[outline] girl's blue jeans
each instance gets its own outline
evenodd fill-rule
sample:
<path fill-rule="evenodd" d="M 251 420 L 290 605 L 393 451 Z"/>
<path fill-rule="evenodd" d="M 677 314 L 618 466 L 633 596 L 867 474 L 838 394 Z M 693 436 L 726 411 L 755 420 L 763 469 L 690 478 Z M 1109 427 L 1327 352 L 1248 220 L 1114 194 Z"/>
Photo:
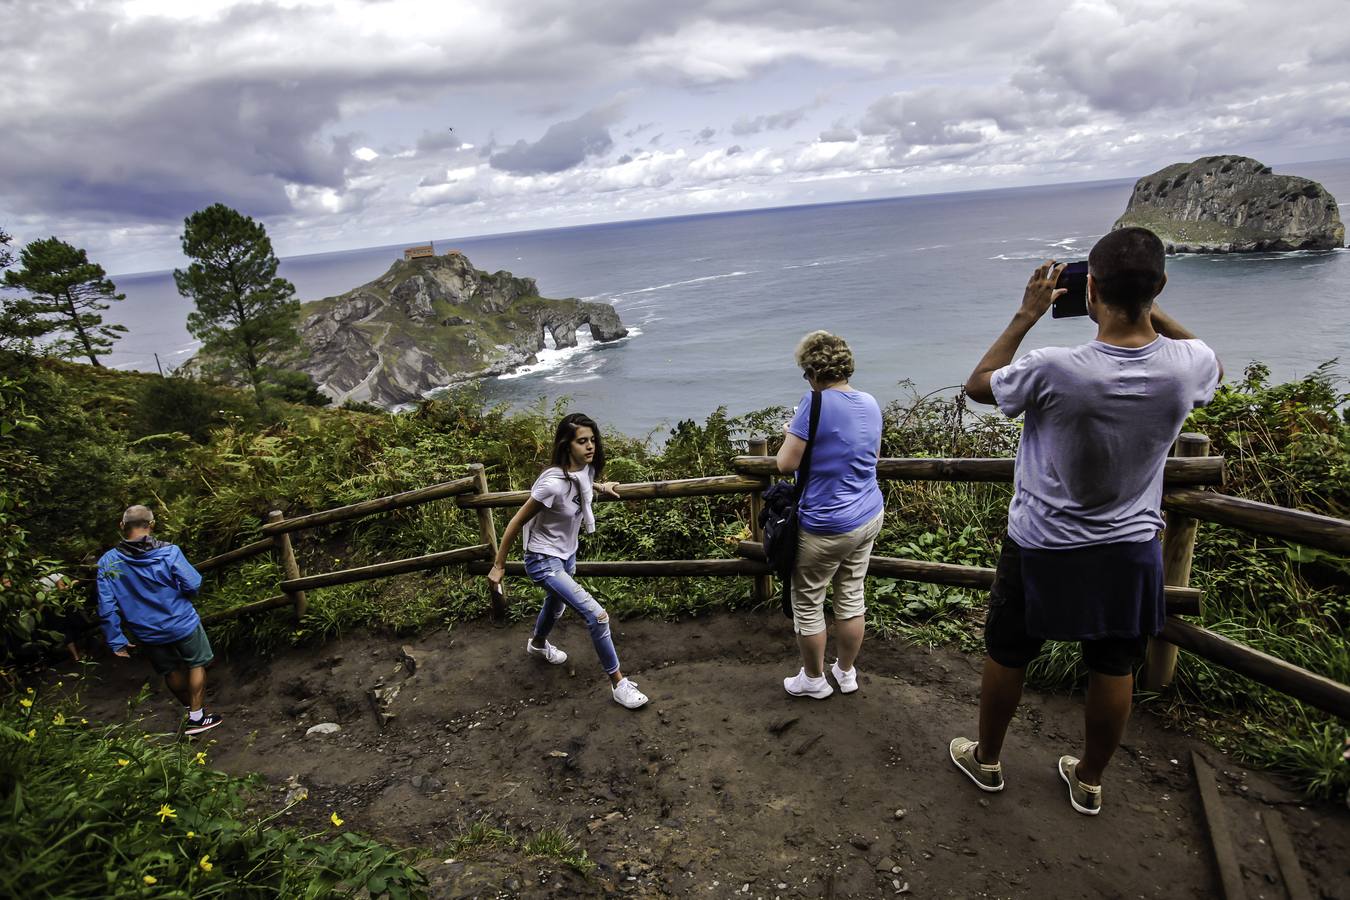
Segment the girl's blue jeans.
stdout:
<path fill-rule="evenodd" d="M 576 564 L 575 554 L 566 559 L 526 551 L 524 555 L 525 569 L 531 580 L 545 589 L 546 598 L 535 625 L 535 636 L 545 640 L 557 621 L 570 605 L 585 620 L 600 664 L 608 675 L 620 670 L 619 660 L 612 641 L 608 612 L 574 579 Z"/>

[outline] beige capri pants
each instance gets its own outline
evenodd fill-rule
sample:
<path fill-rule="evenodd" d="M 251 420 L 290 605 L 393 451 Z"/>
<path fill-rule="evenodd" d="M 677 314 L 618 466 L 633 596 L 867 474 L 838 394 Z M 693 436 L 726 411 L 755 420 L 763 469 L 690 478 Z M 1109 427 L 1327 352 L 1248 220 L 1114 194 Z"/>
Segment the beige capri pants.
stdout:
<path fill-rule="evenodd" d="M 796 566 L 793 571 L 791 585 L 794 632 L 807 636 L 825 631 L 824 604 L 827 587 L 833 582 L 833 609 L 836 622 L 865 614 L 864 581 L 873 544 L 881 529 L 884 517 L 883 510 L 867 523 L 847 533 L 827 535 L 813 534 L 803 529 L 799 531 Z"/>

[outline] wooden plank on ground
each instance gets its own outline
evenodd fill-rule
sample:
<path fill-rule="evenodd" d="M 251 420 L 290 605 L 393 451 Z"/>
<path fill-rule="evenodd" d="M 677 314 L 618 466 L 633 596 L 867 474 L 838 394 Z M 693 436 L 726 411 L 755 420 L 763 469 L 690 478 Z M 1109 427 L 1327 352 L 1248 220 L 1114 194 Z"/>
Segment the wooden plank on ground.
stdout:
<path fill-rule="evenodd" d="M 1221 895 L 1227 900 L 1244 900 L 1245 894 L 1235 848 L 1222 808 L 1222 804 L 1213 770 L 1199 753 L 1192 751 L 1193 770 L 1200 794 L 1207 827 L 1220 877 Z"/>
<path fill-rule="evenodd" d="M 1290 900 L 1313 900 L 1313 896 L 1300 866 L 1295 849 L 1282 816 L 1277 809 L 1267 809 L 1262 812 L 1262 818 Z"/>

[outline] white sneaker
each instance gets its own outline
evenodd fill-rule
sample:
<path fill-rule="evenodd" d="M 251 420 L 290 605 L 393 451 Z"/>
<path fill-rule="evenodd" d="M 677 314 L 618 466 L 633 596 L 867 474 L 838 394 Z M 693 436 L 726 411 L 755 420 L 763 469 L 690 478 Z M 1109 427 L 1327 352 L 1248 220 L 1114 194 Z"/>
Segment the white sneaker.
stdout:
<path fill-rule="evenodd" d="M 559 665 L 565 662 L 568 658 L 566 653 L 545 640 L 543 648 L 535 647 L 531 638 L 527 642 L 527 654 L 542 656 L 549 664 Z"/>
<path fill-rule="evenodd" d="M 857 675 L 856 666 L 852 669 L 846 671 L 841 669 L 838 665 L 837 659 L 831 666 L 831 672 L 835 679 L 841 693 L 848 694 L 858 690 Z"/>
<path fill-rule="evenodd" d="M 817 699 L 825 699 L 833 693 L 833 689 L 823 675 L 816 678 L 809 677 L 802 667 L 797 675 L 783 680 L 784 689 L 792 696 L 807 696 Z"/>
<path fill-rule="evenodd" d="M 629 709 L 636 709 L 646 704 L 649 698 L 639 690 L 636 684 L 625 677 L 616 685 L 612 686 L 612 693 L 616 702 Z"/>

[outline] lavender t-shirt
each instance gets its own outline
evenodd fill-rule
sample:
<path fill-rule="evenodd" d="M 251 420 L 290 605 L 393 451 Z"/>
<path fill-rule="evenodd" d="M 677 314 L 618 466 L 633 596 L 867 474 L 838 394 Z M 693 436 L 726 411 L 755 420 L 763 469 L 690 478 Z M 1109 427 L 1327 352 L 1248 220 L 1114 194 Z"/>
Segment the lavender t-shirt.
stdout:
<path fill-rule="evenodd" d="M 812 451 L 807 485 L 799 507 L 799 520 L 803 530 L 818 534 L 845 534 L 871 521 L 883 508 L 883 497 L 877 483 L 876 468 L 880 445 L 882 418 L 877 401 L 867 392 L 829 389 L 823 391 L 815 446 Z M 811 398 L 809 391 L 799 403 L 788 430 L 803 440 L 808 439 Z"/>
<path fill-rule="evenodd" d="M 1015 491 L 1009 508 L 1008 535 L 1019 545 L 1042 550 L 1152 540 L 1163 526 L 1160 510 L 1165 459 L 1188 413 L 1212 400 L 1220 377 L 1218 361 L 1212 350 L 1200 340 L 1174 340 L 1161 336 L 1143 348 L 1124 348 L 1096 341 L 1070 348 L 1037 349 L 992 374 L 990 383 L 998 408 L 1010 417 L 1026 413 L 1016 460 Z"/>
<path fill-rule="evenodd" d="M 524 527 L 524 545 L 525 551 L 566 559 L 577 552 L 581 527 L 585 524 L 589 533 L 594 531 L 594 519 L 591 510 L 593 495 L 593 473 L 592 466 L 588 465 L 579 470 L 565 473 L 560 467 L 551 467 L 543 471 L 532 487 L 530 496 L 544 506 Z"/>

